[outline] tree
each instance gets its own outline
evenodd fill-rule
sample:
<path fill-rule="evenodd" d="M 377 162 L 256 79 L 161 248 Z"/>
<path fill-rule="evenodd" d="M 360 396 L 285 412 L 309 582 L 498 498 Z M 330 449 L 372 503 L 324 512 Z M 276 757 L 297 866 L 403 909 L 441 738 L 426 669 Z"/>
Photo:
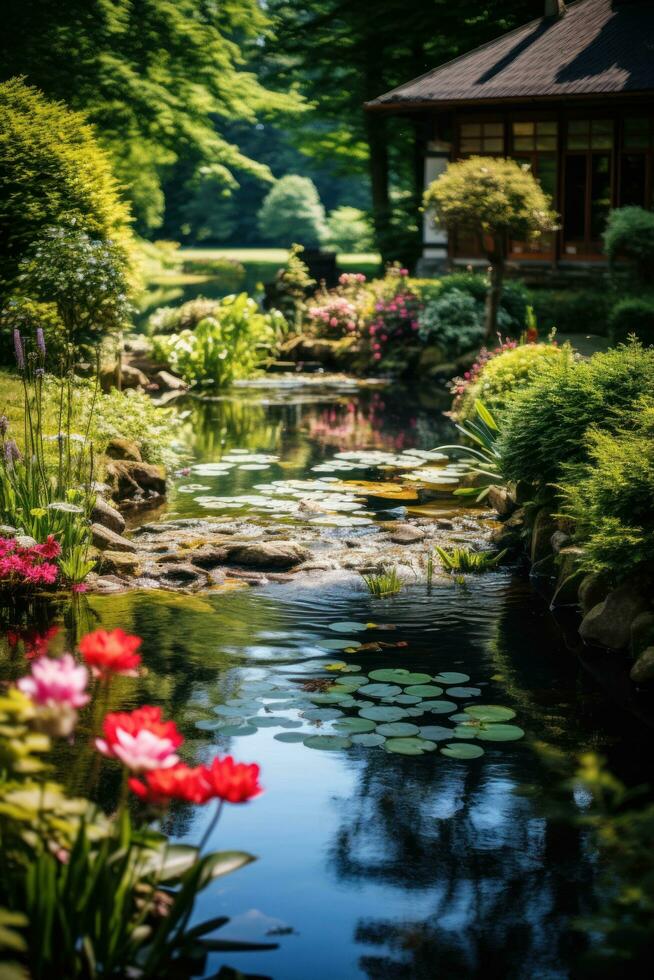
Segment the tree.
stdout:
<path fill-rule="evenodd" d="M 270 180 L 270 170 L 244 154 L 221 134 L 225 123 L 236 118 L 256 123 L 260 118 L 299 110 L 300 98 L 262 85 L 249 66 L 251 56 L 257 52 L 270 26 L 263 5 L 256 0 L 65 0 L 5 0 L 0 38 L 0 70 L 4 78 L 22 74 L 47 95 L 85 113 L 114 162 L 115 171 L 133 205 L 139 231 L 144 232 L 161 224 L 163 209 L 162 178 L 180 157 L 190 156 L 198 166 L 204 162 L 222 166 L 226 176 L 241 171 Z"/>
<path fill-rule="evenodd" d="M 506 261 L 510 240 L 536 239 L 543 233 L 554 230 L 557 216 L 552 209 L 552 202 L 528 168 L 510 159 L 475 156 L 452 164 L 429 186 L 424 196 L 424 207 L 434 209 L 434 222 L 450 230 L 467 231 L 477 236 L 490 264 L 491 273 L 486 302 L 486 336 L 490 337 L 496 332 L 498 311 Z"/>
<path fill-rule="evenodd" d="M 306 247 L 318 247 L 326 237 L 325 212 L 314 184 L 310 179 L 296 175 L 287 175 L 276 182 L 264 200 L 258 215 L 259 229 L 263 237 L 279 245 L 287 247 L 298 241 Z"/>
<path fill-rule="evenodd" d="M 342 252 L 348 253 L 369 251 L 372 247 L 372 237 L 370 224 L 366 213 L 358 208 L 347 206 L 342 206 L 335 209 L 329 214 L 327 222 L 328 230 L 328 244 Z"/>

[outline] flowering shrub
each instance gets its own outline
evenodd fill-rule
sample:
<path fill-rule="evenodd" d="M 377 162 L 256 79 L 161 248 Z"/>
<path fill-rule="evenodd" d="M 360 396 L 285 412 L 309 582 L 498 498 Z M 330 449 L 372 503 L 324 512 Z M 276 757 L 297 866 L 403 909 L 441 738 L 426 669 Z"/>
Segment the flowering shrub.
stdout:
<path fill-rule="evenodd" d="M 354 333 L 357 329 L 358 315 L 355 305 L 344 297 L 327 293 L 321 304 L 309 308 L 310 327 L 317 333 L 335 337 L 347 336 Z"/>
<path fill-rule="evenodd" d="M 382 359 L 387 350 L 387 345 L 392 341 L 401 341 L 415 337 L 419 328 L 418 317 L 420 309 L 420 301 L 413 293 L 407 290 L 401 290 L 388 299 L 380 299 L 375 305 L 374 315 L 367 326 L 367 331 L 374 362 Z"/>
<path fill-rule="evenodd" d="M 362 273 L 342 273 L 339 277 L 339 285 L 345 289 L 358 288 L 366 283 L 366 276 Z"/>
<path fill-rule="evenodd" d="M 204 972 L 207 953 L 240 948 L 232 942 L 203 938 L 223 926 L 227 919 L 212 919 L 188 929 L 198 893 L 214 879 L 255 860 L 244 851 L 202 853 L 225 803 L 242 805 L 261 793 L 258 765 L 237 763 L 229 755 L 195 767 L 179 760 L 178 751 L 184 740 L 173 721 L 164 719 L 160 707 L 146 705 L 129 712 L 114 711 L 100 717 L 114 676 L 138 669 L 140 639 L 120 631 L 97 631 L 82 638 L 79 646 L 85 665 L 68 652 L 57 658 L 44 653 L 42 642 L 27 674 L 0 696 L 0 833 L 3 843 L 3 902 L 17 935 L 11 951 L 15 963 L 32 977 L 107 978 L 111 977 L 172 978 L 187 976 L 189 951 L 193 949 L 193 976 Z M 82 712 L 87 712 L 97 752 L 123 768 L 123 788 L 115 812 L 107 818 L 92 802 L 95 766 L 88 798 L 71 798 L 62 786 L 41 775 L 55 738 L 73 739 Z M 171 844 L 163 833 L 148 830 L 149 818 L 160 814 L 173 801 L 216 807 L 199 847 Z M 138 804 L 133 817 L 127 796 L 129 790 Z"/>
<path fill-rule="evenodd" d="M 57 565 L 47 559 L 56 558 L 61 554 L 61 547 L 51 534 L 42 545 L 21 546 L 16 539 L 0 538 L 0 585 L 5 588 L 13 589 L 17 587 L 25 589 L 56 584 L 59 572 Z"/>

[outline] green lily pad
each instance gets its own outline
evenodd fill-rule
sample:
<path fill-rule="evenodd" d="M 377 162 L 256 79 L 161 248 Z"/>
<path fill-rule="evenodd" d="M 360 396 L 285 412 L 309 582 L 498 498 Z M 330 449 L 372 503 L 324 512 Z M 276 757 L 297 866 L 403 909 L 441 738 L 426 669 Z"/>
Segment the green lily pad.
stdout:
<path fill-rule="evenodd" d="M 452 734 L 452 729 L 444 726 L 424 726 L 419 728 L 420 737 L 430 741 L 436 742 L 450 738 Z"/>
<path fill-rule="evenodd" d="M 385 722 L 394 722 L 402 720 L 406 716 L 407 712 L 400 708 L 392 706 L 374 705 L 370 707 L 359 710 L 359 716 L 366 719 L 382 723 Z"/>
<path fill-rule="evenodd" d="M 339 651 L 347 649 L 355 649 L 362 645 L 358 641 L 351 639 L 339 639 L 335 638 L 331 639 L 321 640 L 317 645 L 322 649 Z"/>
<path fill-rule="evenodd" d="M 419 731 L 418 725 L 403 722 L 390 723 L 382 724 L 377 727 L 377 733 L 388 738 L 402 738 L 417 735 Z"/>
<path fill-rule="evenodd" d="M 195 722 L 195 727 L 200 730 L 205 731 L 215 731 L 224 727 L 224 723 L 219 720 L 205 719 L 201 719 Z"/>
<path fill-rule="evenodd" d="M 443 688 L 436 685 L 426 684 L 420 684 L 416 685 L 412 685 L 404 689 L 406 694 L 427 698 L 438 698 L 443 692 Z"/>
<path fill-rule="evenodd" d="M 484 750 L 479 745 L 464 743 L 453 743 L 447 745 L 440 750 L 442 754 L 451 758 L 462 760 L 467 760 L 477 758 L 484 754 Z"/>
<path fill-rule="evenodd" d="M 402 693 L 402 689 L 396 685 L 380 683 L 365 684 L 359 688 L 359 692 L 363 697 L 384 698 L 393 697 Z"/>
<path fill-rule="evenodd" d="M 278 733 L 273 736 L 275 740 L 286 743 L 299 743 L 304 741 L 307 736 L 305 732 L 291 731 L 292 732 L 287 731 L 285 732 Z"/>
<path fill-rule="evenodd" d="M 481 689 L 474 687 L 451 687 L 446 690 L 446 694 L 451 697 L 464 699 L 481 695 Z"/>
<path fill-rule="evenodd" d="M 463 684 L 470 680 L 469 675 L 459 672 L 441 672 L 433 677 L 433 680 L 444 685 Z"/>
<path fill-rule="evenodd" d="M 245 724 L 240 726 L 236 725 L 228 725 L 220 729 L 220 734 L 227 736 L 248 736 L 256 733 L 257 729 L 254 725 Z"/>
<path fill-rule="evenodd" d="M 351 740 L 354 744 L 370 747 L 383 745 L 386 741 L 385 737 L 376 733 L 365 733 L 361 734 L 356 734 L 352 735 Z"/>
<path fill-rule="evenodd" d="M 304 745 L 308 748 L 333 751 L 344 749 L 351 747 L 352 742 L 348 737 L 335 735 L 313 735 L 304 739 Z"/>
<path fill-rule="evenodd" d="M 244 712 L 242 708 L 233 706 L 219 705 L 213 708 L 214 713 L 225 718 L 241 718 L 248 712 Z M 260 706 L 255 703 L 254 708 L 255 710 Z"/>
<path fill-rule="evenodd" d="M 326 721 L 331 721 L 343 717 L 344 712 L 336 708 L 315 708 L 311 709 L 307 709 L 303 711 L 303 716 L 310 721 L 317 721 L 321 722 Z"/>
<path fill-rule="evenodd" d="M 449 714 L 457 709 L 457 705 L 454 701 L 444 700 L 433 700 L 423 701 L 421 706 L 425 712 L 436 714 Z"/>
<path fill-rule="evenodd" d="M 433 751 L 435 746 L 427 741 L 419 738 L 408 737 L 406 738 L 395 738 L 387 739 L 384 745 L 386 751 L 393 753 L 408 755 L 421 755 L 428 751 Z"/>
<path fill-rule="evenodd" d="M 423 701 L 420 697 L 413 695 L 402 694 L 394 697 L 381 699 L 386 703 L 402 705 L 415 705 Z"/>
<path fill-rule="evenodd" d="M 309 694 L 309 700 L 314 703 L 320 705 L 337 704 L 341 702 L 346 695 L 346 692 L 340 693 L 329 693 L 318 692 Z"/>
<path fill-rule="evenodd" d="M 253 725 L 257 728 L 278 727 L 289 728 L 300 727 L 301 722 L 293 721 L 282 716 L 259 716 L 248 719 L 248 724 Z"/>
<path fill-rule="evenodd" d="M 355 621 L 351 621 L 349 622 L 339 622 L 331 624 L 327 627 L 331 630 L 340 633 L 350 633 L 363 632 L 368 629 L 368 624 Z"/>
<path fill-rule="evenodd" d="M 430 675 L 419 673 L 414 673 L 402 668 L 397 668 L 393 669 L 380 669 L 372 671 L 369 676 L 372 680 L 387 683 L 403 685 L 407 685 L 428 683 L 431 679 Z"/>
<path fill-rule="evenodd" d="M 407 706 L 405 710 L 407 716 L 414 717 L 418 717 L 424 714 L 425 710 L 423 704 L 423 703 L 411 706 Z"/>
<path fill-rule="evenodd" d="M 340 721 L 336 721 L 334 725 L 334 729 L 345 732 L 350 732 L 356 734 L 372 733 L 375 729 L 375 722 L 364 718 L 353 717 L 351 718 L 344 718 Z"/>
<path fill-rule="evenodd" d="M 477 736 L 480 740 L 487 741 L 512 741 L 521 739 L 525 733 L 519 726 L 506 724 L 495 724 L 491 723 L 486 725 L 482 724 L 479 728 Z"/>
<path fill-rule="evenodd" d="M 461 724 L 454 727 L 452 733 L 453 737 L 463 739 L 471 739 L 476 738 L 479 731 L 479 727 L 471 724 Z"/>
<path fill-rule="evenodd" d="M 465 713 L 482 722 L 502 722 L 510 720 L 515 717 L 515 713 L 512 709 L 497 705 L 478 705 L 464 708 Z"/>

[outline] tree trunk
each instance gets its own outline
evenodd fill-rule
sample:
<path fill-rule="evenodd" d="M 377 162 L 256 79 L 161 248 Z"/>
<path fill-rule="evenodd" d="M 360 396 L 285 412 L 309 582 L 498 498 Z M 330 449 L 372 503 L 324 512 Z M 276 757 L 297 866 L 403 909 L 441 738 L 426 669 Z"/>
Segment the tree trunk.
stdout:
<path fill-rule="evenodd" d="M 386 120 L 374 112 L 367 112 L 365 120 L 367 138 L 369 149 L 369 165 L 371 182 L 373 221 L 376 245 L 385 261 L 390 245 L 389 165 L 386 126 Z"/>
<path fill-rule="evenodd" d="M 490 285 L 486 296 L 485 309 L 485 337 L 487 341 L 494 337 L 497 332 L 497 326 L 498 312 L 501 298 L 504 273 L 504 257 L 498 254 L 491 259 L 490 272 Z"/>

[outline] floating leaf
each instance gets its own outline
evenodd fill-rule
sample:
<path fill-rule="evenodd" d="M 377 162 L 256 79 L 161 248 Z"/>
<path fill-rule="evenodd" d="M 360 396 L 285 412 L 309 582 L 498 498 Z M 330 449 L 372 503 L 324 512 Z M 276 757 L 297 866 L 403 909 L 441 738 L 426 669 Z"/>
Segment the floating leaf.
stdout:
<path fill-rule="evenodd" d="M 341 702 L 346 694 L 317 692 L 309 694 L 309 700 L 316 704 L 337 704 Z"/>
<path fill-rule="evenodd" d="M 254 717 L 248 719 L 248 723 L 257 727 L 257 728 L 276 727 L 285 727 L 283 728 L 299 727 L 301 723 L 287 719 L 281 716 L 269 716 Z"/>
<path fill-rule="evenodd" d="M 358 641 L 350 639 L 341 639 L 333 638 L 319 641 L 318 645 L 321 649 L 332 650 L 357 649 L 361 645 Z"/>
<path fill-rule="evenodd" d="M 452 729 L 442 726 L 424 726 L 419 729 L 420 736 L 425 739 L 431 741 L 440 741 L 450 738 L 452 734 Z"/>
<path fill-rule="evenodd" d="M 219 720 L 205 719 L 201 719 L 195 722 L 195 727 L 200 730 L 205 731 L 213 731 L 218 730 L 224 727 L 224 723 Z"/>
<path fill-rule="evenodd" d="M 421 702 L 421 698 L 417 696 L 413 695 L 402 694 L 395 697 L 382 699 L 384 702 L 393 703 L 400 705 L 415 705 Z"/>
<path fill-rule="evenodd" d="M 443 692 L 443 688 L 436 685 L 426 684 L 418 684 L 416 685 L 411 685 L 405 689 L 405 694 L 421 697 L 430 698 L 438 698 Z"/>
<path fill-rule="evenodd" d="M 525 733 L 519 726 L 506 724 L 495 724 L 491 723 L 487 725 L 483 724 L 479 727 L 477 736 L 480 740 L 487 741 L 512 741 L 521 739 Z"/>
<path fill-rule="evenodd" d="M 296 731 L 288 732 L 289 731 L 276 734 L 273 736 L 275 740 L 286 743 L 296 743 L 303 742 L 307 736 L 306 733 Z"/>
<path fill-rule="evenodd" d="M 257 729 L 255 726 L 246 724 L 241 726 L 233 725 L 224 726 L 220 731 L 220 735 L 231 736 L 248 736 L 256 733 Z"/>
<path fill-rule="evenodd" d="M 422 702 L 422 707 L 424 711 L 436 714 L 449 714 L 457 709 L 457 703 L 447 700 L 429 700 Z"/>
<path fill-rule="evenodd" d="M 427 740 L 411 737 L 406 738 L 395 738 L 387 739 L 384 745 L 384 749 L 388 752 L 407 755 L 420 755 L 430 751 L 434 751 L 435 746 Z"/>
<path fill-rule="evenodd" d="M 334 725 L 335 730 L 359 734 L 364 733 L 369 733 L 375 731 L 375 722 L 364 718 L 356 717 L 344 718 L 340 721 L 336 721 Z"/>
<path fill-rule="evenodd" d="M 370 747 L 383 745 L 386 740 L 383 736 L 376 733 L 364 733 L 362 734 L 355 734 L 351 736 L 351 741 L 355 744 Z"/>
<path fill-rule="evenodd" d="M 472 739 L 476 737 L 479 731 L 479 727 L 471 723 L 466 724 L 459 724 L 454 728 L 452 733 L 455 738 L 466 739 Z"/>
<path fill-rule="evenodd" d="M 415 489 L 401 484 L 367 481 L 337 481 L 331 485 L 336 491 L 347 492 L 362 496 L 393 500 L 414 501 L 418 499 L 418 495 Z"/>
<path fill-rule="evenodd" d="M 373 706 L 361 709 L 359 712 L 360 717 L 377 722 L 394 722 L 399 721 L 407 716 L 407 711 L 393 706 L 373 705 Z"/>
<path fill-rule="evenodd" d="M 304 739 L 304 745 L 308 748 L 333 751 L 351 747 L 352 741 L 348 738 L 344 736 L 332 735 L 313 735 Z"/>
<path fill-rule="evenodd" d="M 441 672 L 433 677 L 433 680 L 440 684 L 447 686 L 450 685 L 463 684 L 470 680 L 470 676 L 460 672 Z"/>
<path fill-rule="evenodd" d="M 419 673 L 414 673 L 402 668 L 397 668 L 393 669 L 381 669 L 372 671 L 369 676 L 371 680 L 388 683 L 402 685 L 415 685 L 428 683 L 431 679 L 430 675 Z"/>
<path fill-rule="evenodd" d="M 466 743 L 452 743 L 447 745 L 440 750 L 442 754 L 451 758 L 462 760 L 467 760 L 477 758 L 484 754 L 484 749 L 477 745 Z"/>
<path fill-rule="evenodd" d="M 369 628 L 368 624 L 355 621 L 344 622 L 339 622 L 331 624 L 327 627 L 331 630 L 340 633 L 349 633 L 364 632 Z"/>
<path fill-rule="evenodd" d="M 331 721 L 343 717 L 343 711 L 335 708 L 316 708 L 303 711 L 303 716 L 310 721 L 317 721 L 321 722 L 326 721 Z"/>
<path fill-rule="evenodd" d="M 418 726 L 405 722 L 390 723 L 382 724 L 377 727 L 377 733 L 389 738 L 400 738 L 417 735 L 419 731 Z"/>
<path fill-rule="evenodd" d="M 213 708 L 213 712 L 225 718 L 238 718 L 243 717 L 244 713 L 243 708 L 224 705 L 218 705 Z"/>
<path fill-rule="evenodd" d="M 365 684 L 359 688 L 359 693 L 365 697 L 382 698 L 393 697 L 402 693 L 401 688 L 396 685 L 380 683 Z"/>
<path fill-rule="evenodd" d="M 510 720 L 515 717 L 515 713 L 512 709 L 497 705 L 475 705 L 477 706 L 467 707 L 464 710 L 465 713 L 483 722 L 502 722 Z"/>
<path fill-rule="evenodd" d="M 482 693 L 480 688 L 472 687 L 452 687 L 445 690 L 448 696 L 462 699 L 478 696 Z"/>

